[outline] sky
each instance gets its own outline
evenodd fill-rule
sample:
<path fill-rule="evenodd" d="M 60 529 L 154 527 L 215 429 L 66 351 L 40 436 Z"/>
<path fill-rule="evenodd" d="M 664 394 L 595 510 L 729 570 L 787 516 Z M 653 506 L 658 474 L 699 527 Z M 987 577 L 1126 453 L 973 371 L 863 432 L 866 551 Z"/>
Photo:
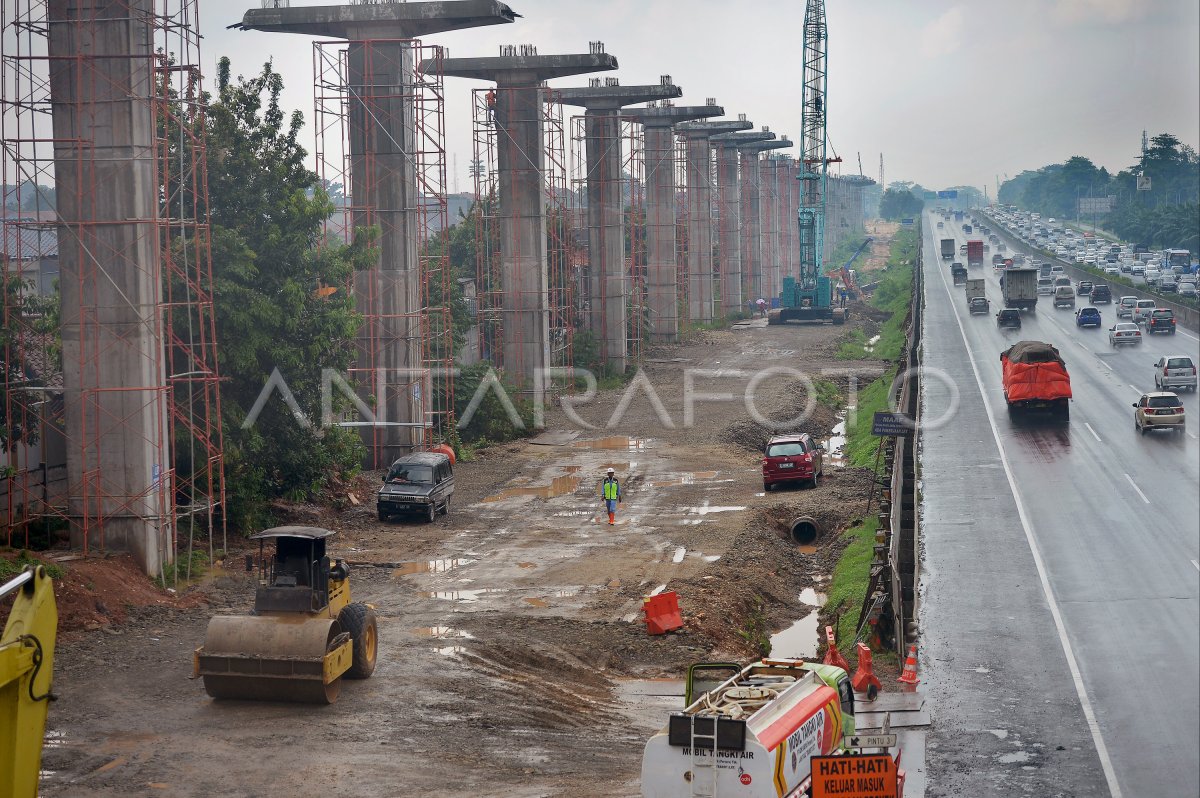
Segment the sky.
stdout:
<path fill-rule="evenodd" d="M 1191 0 L 826 0 L 829 37 L 829 138 L 846 174 L 858 173 L 859 153 L 867 176 L 877 177 L 882 153 L 887 181 L 910 180 L 931 188 L 973 184 L 995 196 L 996 180 L 1080 154 L 1115 172 L 1136 162 L 1142 133 L 1170 132 L 1194 147 L 1200 145 L 1200 3 Z M 497 55 L 501 44 L 534 44 L 540 54 L 587 53 L 590 41 L 602 41 L 621 66 L 614 74 L 623 85 L 654 84 L 666 73 L 684 90 L 676 104 L 700 104 L 714 96 L 731 118 L 742 112 L 756 125 L 799 138 L 803 1 L 627 0 L 513 0 L 508 4 L 522 16 L 516 23 L 435 35 L 425 41 L 447 47 L 451 57 Z M 230 56 L 235 74 L 255 74 L 269 57 L 284 77 L 284 106 L 306 114 L 306 147 L 312 151 L 313 40 L 304 36 L 226 30 L 252 5 L 242 0 L 201 0 L 204 70 L 211 82 L 219 56 Z M 470 190 L 471 126 L 470 91 L 487 83 L 447 77 L 447 147 L 452 170 L 451 189 Z M 588 75 L 551 82 L 559 86 L 586 86 Z M 292 6 L 320 4 L 304 0 L 292 0 Z"/>

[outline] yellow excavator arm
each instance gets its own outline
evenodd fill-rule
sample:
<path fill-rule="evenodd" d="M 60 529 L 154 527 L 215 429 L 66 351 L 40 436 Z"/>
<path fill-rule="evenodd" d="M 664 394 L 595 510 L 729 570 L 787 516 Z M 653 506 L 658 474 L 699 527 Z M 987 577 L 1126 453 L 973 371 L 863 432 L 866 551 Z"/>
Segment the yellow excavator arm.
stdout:
<path fill-rule="evenodd" d="M 51 687 L 57 616 L 52 581 L 43 565 L 26 566 L 22 573 L 0 586 L 0 602 L 13 593 L 15 599 L 0 640 L 0 795 L 29 798 L 37 794 L 43 741 L 49 701 L 53 699 Z"/>

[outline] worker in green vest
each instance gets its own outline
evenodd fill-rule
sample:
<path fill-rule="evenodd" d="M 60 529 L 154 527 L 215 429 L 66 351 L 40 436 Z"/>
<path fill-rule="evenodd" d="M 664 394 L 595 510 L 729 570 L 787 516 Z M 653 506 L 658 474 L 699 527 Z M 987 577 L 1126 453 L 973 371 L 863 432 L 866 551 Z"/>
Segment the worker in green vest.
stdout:
<path fill-rule="evenodd" d="M 608 514 L 608 523 L 611 525 L 615 524 L 615 514 L 618 506 L 621 500 L 621 489 L 613 468 L 608 468 L 606 475 L 601 487 L 601 494 L 606 506 Z"/>

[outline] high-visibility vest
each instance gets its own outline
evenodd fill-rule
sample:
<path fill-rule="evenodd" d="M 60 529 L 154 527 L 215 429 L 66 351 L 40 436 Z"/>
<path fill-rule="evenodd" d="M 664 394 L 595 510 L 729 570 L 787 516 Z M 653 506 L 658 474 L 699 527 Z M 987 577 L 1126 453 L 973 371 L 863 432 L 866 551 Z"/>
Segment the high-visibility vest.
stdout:
<path fill-rule="evenodd" d="M 616 479 L 608 479 L 606 478 L 602 485 L 603 493 L 603 498 L 606 500 L 615 500 L 619 499 L 620 493 L 619 484 Z"/>

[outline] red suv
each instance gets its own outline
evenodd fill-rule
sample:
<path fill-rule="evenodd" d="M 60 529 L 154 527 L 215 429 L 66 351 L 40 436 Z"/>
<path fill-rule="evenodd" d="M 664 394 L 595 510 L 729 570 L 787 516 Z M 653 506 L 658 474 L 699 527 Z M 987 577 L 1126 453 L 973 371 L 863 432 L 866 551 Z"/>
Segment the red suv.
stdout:
<path fill-rule="evenodd" d="M 764 491 L 770 491 L 774 485 L 782 483 L 800 481 L 809 483 L 812 487 L 816 487 L 818 478 L 822 473 L 822 449 L 807 432 L 775 436 L 768 442 L 762 463 Z"/>

